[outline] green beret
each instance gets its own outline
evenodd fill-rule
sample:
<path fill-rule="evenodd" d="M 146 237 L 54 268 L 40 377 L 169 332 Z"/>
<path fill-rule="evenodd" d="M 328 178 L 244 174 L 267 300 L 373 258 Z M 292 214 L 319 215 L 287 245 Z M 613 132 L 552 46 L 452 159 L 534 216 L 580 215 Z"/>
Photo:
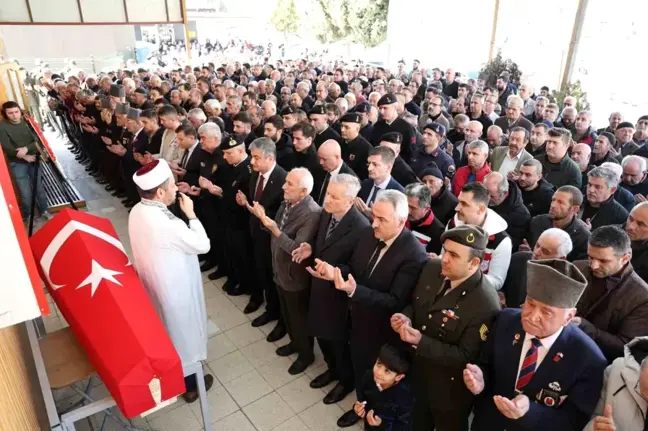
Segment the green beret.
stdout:
<path fill-rule="evenodd" d="M 441 241 L 442 243 L 447 239 L 473 249 L 483 251 L 486 247 L 488 243 L 488 236 L 484 229 L 478 226 L 472 225 L 462 225 L 446 231 L 441 236 Z"/>
<path fill-rule="evenodd" d="M 395 95 L 391 93 L 387 93 L 378 100 L 377 106 L 381 106 L 386 105 L 397 103 L 397 99 Z"/>

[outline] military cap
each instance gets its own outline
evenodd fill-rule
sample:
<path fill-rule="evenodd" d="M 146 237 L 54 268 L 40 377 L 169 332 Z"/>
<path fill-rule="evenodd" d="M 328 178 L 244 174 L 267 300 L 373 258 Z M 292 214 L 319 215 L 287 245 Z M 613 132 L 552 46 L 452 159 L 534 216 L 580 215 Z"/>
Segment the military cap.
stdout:
<path fill-rule="evenodd" d="M 604 136 L 609 142 L 610 146 L 614 147 L 616 143 L 616 138 L 613 133 L 607 132 L 602 132 L 600 136 Z"/>
<path fill-rule="evenodd" d="M 125 89 L 122 85 L 112 84 L 111 85 L 109 92 L 110 96 L 115 97 L 121 98 L 125 97 Z"/>
<path fill-rule="evenodd" d="M 118 114 L 127 115 L 129 111 L 130 107 L 130 104 L 128 103 L 117 103 L 115 111 L 117 115 Z"/>
<path fill-rule="evenodd" d="M 148 93 L 146 89 L 142 87 L 138 87 L 134 92 L 138 94 L 140 94 L 147 95 Z"/>
<path fill-rule="evenodd" d="M 634 129 L 635 128 L 633 124 L 630 122 L 625 121 L 627 122 L 622 122 L 617 126 L 617 130 L 624 128 L 630 128 Z"/>
<path fill-rule="evenodd" d="M 310 110 L 308 114 L 311 115 L 315 114 L 320 115 L 326 115 L 326 110 L 324 105 L 314 105 Z"/>
<path fill-rule="evenodd" d="M 104 98 L 101 98 L 101 102 L 100 109 L 112 109 L 112 106 L 110 98 L 106 97 L 102 97 Z"/>
<path fill-rule="evenodd" d="M 243 144 L 245 140 L 243 136 L 236 134 L 230 134 L 223 140 L 224 148 L 225 149 L 231 149 Z"/>
<path fill-rule="evenodd" d="M 527 263 L 527 296 L 550 306 L 562 308 L 574 308 L 585 289 L 587 285 L 587 280 L 575 265 L 565 260 L 555 259 L 549 259 L 547 260 L 532 260 Z"/>
<path fill-rule="evenodd" d="M 342 123 L 346 122 L 347 123 L 353 123 L 360 124 L 361 122 L 361 118 L 360 114 L 354 112 L 350 112 L 345 114 L 345 115 L 341 117 L 340 122 Z"/>
<path fill-rule="evenodd" d="M 379 141 L 382 142 L 386 142 L 396 144 L 401 144 L 403 140 L 403 137 L 400 133 L 396 132 L 388 132 L 380 137 Z"/>
<path fill-rule="evenodd" d="M 380 106 L 392 104 L 397 103 L 397 99 L 395 95 L 391 93 L 387 93 L 380 98 L 377 104 L 380 108 Z"/>
<path fill-rule="evenodd" d="M 367 102 L 362 102 L 358 104 L 353 108 L 352 112 L 361 113 L 368 113 L 370 110 L 370 104 Z"/>
<path fill-rule="evenodd" d="M 443 174 L 442 173 L 435 162 L 430 162 L 429 165 L 424 168 L 418 175 L 418 177 L 422 179 L 426 176 L 430 175 L 439 179 L 444 180 Z"/>
<path fill-rule="evenodd" d="M 487 247 L 488 241 L 488 236 L 484 229 L 479 226 L 471 225 L 460 225 L 443 233 L 440 238 L 442 243 L 447 239 L 473 249 L 483 251 Z"/>
<path fill-rule="evenodd" d="M 127 118 L 127 119 L 137 121 L 139 121 L 140 117 L 141 110 L 132 107 L 128 109 Z"/>
<path fill-rule="evenodd" d="M 437 122 L 431 122 L 424 127 L 424 129 L 429 129 L 433 131 L 442 137 L 445 137 L 446 131 L 445 126 Z"/>
<path fill-rule="evenodd" d="M 280 114 L 281 116 L 290 115 L 295 113 L 295 108 L 289 105 L 288 105 L 281 110 Z"/>

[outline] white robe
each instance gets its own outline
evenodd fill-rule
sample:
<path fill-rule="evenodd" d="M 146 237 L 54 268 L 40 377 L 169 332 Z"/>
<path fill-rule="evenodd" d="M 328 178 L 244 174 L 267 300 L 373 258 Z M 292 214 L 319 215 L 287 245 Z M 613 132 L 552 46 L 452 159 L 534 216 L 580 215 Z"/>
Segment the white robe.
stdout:
<path fill-rule="evenodd" d="M 181 220 L 176 217 L 161 203 L 144 199 L 132 209 L 129 218 L 129 233 L 135 268 L 162 320 L 184 366 L 207 358 L 207 318 L 202 279 L 197 255 L 208 252 L 210 248 L 210 241 L 200 221 L 196 219 L 189 221 L 189 227 Z"/>

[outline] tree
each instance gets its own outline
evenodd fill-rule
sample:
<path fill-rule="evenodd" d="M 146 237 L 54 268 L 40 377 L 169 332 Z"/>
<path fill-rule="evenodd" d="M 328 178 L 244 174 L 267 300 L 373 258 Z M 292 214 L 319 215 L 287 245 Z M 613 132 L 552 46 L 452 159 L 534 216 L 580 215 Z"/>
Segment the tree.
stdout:
<path fill-rule="evenodd" d="M 271 22 L 277 31 L 282 32 L 284 36 L 290 33 L 296 33 L 298 29 L 298 23 L 300 18 L 295 4 L 295 0 L 279 0 L 279 1 L 271 17 Z"/>
<path fill-rule="evenodd" d="M 501 50 L 498 50 L 497 55 L 482 68 L 479 75 L 480 79 L 484 79 L 486 83 L 486 86 L 494 87 L 500 74 L 505 71 L 509 73 L 511 82 L 519 84 L 522 73 L 515 62 L 510 59 L 503 60 Z"/>
<path fill-rule="evenodd" d="M 386 39 L 387 33 L 387 19 L 389 0 L 316 0 L 321 12 L 321 24 L 316 36 L 321 43 L 344 41 L 358 43 L 370 48 L 378 45 Z"/>
<path fill-rule="evenodd" d="M 568 83 L 567 87 L 563 90 L 558 91 L 553 89 L 552 93 L 552 97 L 555 102 L 559 107 L 563 107 L 564 100 L 567 96 L 571 96 L 575 98 L 577 102 L 576 107 L 577 111 L 579 112 L 583 110 L 590 110 L 590 104 L 587 98 L 587 92 L 582 90 L 580 80 L 576 80 L 578 81 Z"/>

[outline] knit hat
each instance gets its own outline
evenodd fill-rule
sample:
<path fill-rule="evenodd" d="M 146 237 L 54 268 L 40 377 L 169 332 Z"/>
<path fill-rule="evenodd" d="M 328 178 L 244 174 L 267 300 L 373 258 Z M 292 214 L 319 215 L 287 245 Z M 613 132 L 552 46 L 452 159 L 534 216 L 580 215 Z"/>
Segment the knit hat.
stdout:
<path fill-rule="evenodd" d="M 417 176 L 422 179 L 426 176 L 430 175 L 439 179 L 443 180 L 444 178 L 442 173 L 435 162 L 430 162 Z"/>
<path fill-rule="evenodd" d="M 611 147 L 614 147 L 616 143 L 616 138 L 613 133 L 607 132 L 603 132 L 599 135 L 604 137 L 608 140 Z"/>
<path fill-rule="evenodd" d="M 635 128 L 633 124 L 630 122 L 624 121 L 626 122 L 622 122 L 618 125 L 616 130 L 619 130 L 623 128 L 630 128 L 634 129 Z"/>
<path fill-rule="evenodd" d="M 565 260 L 555 259 L 547 260 L 532 260 L 528 262 L 527 269 L 527 295 L 532 298 L 550 306 L 567 309 L 575 307 L 584 291 L 587 286 L 587 280 L 575 265 Z"/>

